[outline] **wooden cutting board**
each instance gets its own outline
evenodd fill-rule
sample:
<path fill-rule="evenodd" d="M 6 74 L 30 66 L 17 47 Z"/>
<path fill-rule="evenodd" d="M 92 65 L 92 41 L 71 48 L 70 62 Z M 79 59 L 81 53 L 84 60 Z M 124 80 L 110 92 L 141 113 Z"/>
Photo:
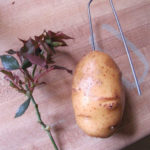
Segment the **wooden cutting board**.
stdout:
<path fill-rule="evenodd" d="M 149 69 L 150 61 L 150 2 L 149 0 L 114 0 L 114 4 L 116 9 L 124 32 L 126 37 L 136 71 L 140 84 L 142 92 L 142 96 L 138 96 L 127 57 L 118 30 L 110 5 L 108 0 L 94 0 L 91 7 L 96 46 L 97 49 L 105 52 L 112 56 L 120 68 L 123 74 L 123 80 L 126 87 L 126 107 L 122 124 L 118 132 L 111 137 L 106 139 L 94 138 L 88 136 L 79 129 L 75 122 L 71 99 L 71 86 L 72 76 L 62 71 L 55 71 L 50 73 L 41 80 L 48 82 L 47 86 L 39 87 L 34 94 L 44 121 L 48 124 L 52 126 L 52 133 L 57 144 L 60 150 L 116 150 L 128 145 L 145 136 L 150 134 L 150 119 L 149 115 L 150 111 L 150 99 L 149 101 L 150 93 L 150 73 Z M 17 38 L 27 39 L 31 36 L 38 35 L 44 30 L 62 31 L 76 39 L 68 41 L 69 47 L 62 48 L 56 56 L 56 61 L 60 64 L 74 70 L 77 63 L 81 58 L 91 50 L 89 28 L 87 10 L 87 6 L 88 0 L 13 0 L 0 0 L 0 54 L 11 48 L 16 50 L 22 45 Z M 25 97 L 9 87 L 7 82 L 3 79 L 3 75 L 0 73 L 0 150 L 53 150 L 53 147 L 48 137 L 37 122 L 35 112 L 32 103 L 26 113 L 20 118 L 14 119 L 14 115 L 20 104 L 22 104 L 25 99 Z"/>

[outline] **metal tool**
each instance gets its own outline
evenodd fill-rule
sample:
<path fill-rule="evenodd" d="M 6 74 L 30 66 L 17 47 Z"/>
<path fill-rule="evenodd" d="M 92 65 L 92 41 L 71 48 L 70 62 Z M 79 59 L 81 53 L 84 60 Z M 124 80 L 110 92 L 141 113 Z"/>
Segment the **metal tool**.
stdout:
<path fill-rule="evenodd" d="M 93 0 L 90 0 L 88 4 L 88 9 L 89 23 L 90 27 L 91 39 L 92 45 L 92 49 L 95 50 L 94 36 L 93 31 L 92 22 L 91 18 L 90 5 Z"/>
<path fill-rule="evenodd" d="M 131 56 L 130 55 L 126 41 L 123 33 L 122 30 L 117 14 L 115 8 L 113 4 L 113 1 L 111 0 L 109 0 L 111 7 L 117 23 L 119 31 L 120 31 L 120 34 L 125 48 L 127 56 L 128 56 L 128 58 L 132 72 L 135 82 L 139 96 L 140 94 L 141 96 L 141 92 L 138 80 L 136 76 L 135 70 L 133 65 Z M 94 34 L 93 33 L 92 22 L 91 18 L 90 5 L 91 4 L 93 0 L 90 0 L 88 4 L 88 13 L 89 19 L 90 29 L 91 37 L 92 45 L 92 49 L 95 50 Z"/>

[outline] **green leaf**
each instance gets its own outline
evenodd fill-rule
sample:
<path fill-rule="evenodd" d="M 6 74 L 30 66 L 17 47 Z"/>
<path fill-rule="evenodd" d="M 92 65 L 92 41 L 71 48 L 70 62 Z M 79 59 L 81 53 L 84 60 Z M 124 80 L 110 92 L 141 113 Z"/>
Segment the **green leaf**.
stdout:
<path fill-rule="evenodd" d="M 52 42 L 52 46 L 56 47 L 61 46 L 64 44 L 61 42 Z"/>
<path fill-rule="evenodd" d="M 15 118 L 19 117 L 24 114 L 28 107 L 30 103 L 30 98 L 28 99 L 21 105 L 16 113 Z"/>
<path fill-rule="evenodd" d="M 0 57 L 4 68 L 7 70 L 14 70 L 19 69 L 19 64 L 15 57 L 8 55 L 1 55 Z"/>
<path fill-rule="evenodd" d="M 26 59 L 23 61 L 22 68 L 22 69 L 26 69 L 32 66 L 32 63 Z"/>
<path fill-rule="evenodd" d="M 51 44 L 52 43 L 51 39 L 48 39 L 49 37 L 46 39 L 45 38 L 45 42 L 48 44 Z"/>

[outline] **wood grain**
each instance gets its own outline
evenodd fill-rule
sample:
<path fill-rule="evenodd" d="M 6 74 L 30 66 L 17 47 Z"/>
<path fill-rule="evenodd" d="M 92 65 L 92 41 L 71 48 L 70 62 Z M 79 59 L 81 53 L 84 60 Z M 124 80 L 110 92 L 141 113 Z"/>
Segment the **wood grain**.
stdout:
<path fill-rule="evenodd" d="M 128 145 L 145 136 L 150 134 L 150 127 L 149 129 L 150 120 L 149 116 L 150 110 L 149 92 L 150 86 L 150 73 L 149 69 L 150 61 L 150 55 L 149 51 L 150 47 L 150 0 L 114 0 L 114 4 L 116 8 L 123 30 L 127 39 L 133 44 L 130 48 L 131 53 L 138 77 L 140 79 L 144 72 L 145 75 L 140 84 L 142 92 L 142 96 L 138 96 L 136 89 L 131 87 L 133 85 L 129 84 L 126 88 L 126 108 L 123 120 L 122 125 L 117 133 L 111 137 L 107 139 L 92 138 L 84 134 L 76 125 L 71 100 L 71 86 L 72 76 L 62 71 L 61 76 L 59 71 L 52 72 L 42 79 L 48 83 L 46 86 L 40 87 L 36 90 L 34 94 L 39 105 L 43 120 L 48 124 L 52 126 L 52 132 L 57 143 L 61 150 L 101 150 L 116 150 Z M 14 0 L 14 5 L 12 0 L 7 1 L 1 0 L 0 3 L 0 54 L 3 54 L 8 49 L 12 48 L 17 50 L 21 45 L 17 38 L 21 38 L 26 39 L 31 36 L 38 35 L 45 29 L 47 30 L 62 31 L 76 39 L 74 40 L 68 41 L 69 47 L 60 49 L 55 59 L 60 64 L 72 69 L 74 69 L 77 63 L 83 55 L 87 54 L 91 50 L 88 19 L 87 12 L 87 6 L 88 0 L 41 0 Z M 25 97 L 9 87 L 7 82 L 3 78 L 4 75 L 0 74 L 0 145 L 0 150 L 46 150 L 53 149 L 51 142 L 36 120 L 35 112 L 31 104 L 24 116 L 14 120 L 14 115 L 18 107 L 25 99 Z M 92 11 L 93 25 L 97 49 L 100 49 L 112 56 L 122 71 L 124 79 L 134 82 L 126 54 L 122 42 L 117 38 L 118 32 L 117 26 L 108 1 L 100 0 L 92 2 L 91 13 Z M 142 57 L 138 57 L 135 53 L 138 51 Z"/>

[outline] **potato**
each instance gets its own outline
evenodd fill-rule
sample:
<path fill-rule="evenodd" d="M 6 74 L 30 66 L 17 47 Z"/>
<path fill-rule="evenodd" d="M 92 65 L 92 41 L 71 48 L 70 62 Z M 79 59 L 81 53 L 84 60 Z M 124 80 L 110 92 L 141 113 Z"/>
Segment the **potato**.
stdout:
<path fill-rule="evenodd" d="M 76 68 L 73 79 L 72 90 L 72 101 L 75 114 L 76 121 L 79 127 L 86 133 L 91 136 L 104 138 L 109 136 L 113 134 L 116 130 L 122 118 L 124 107 L 124 101 L 125 99 L 123 87 L 121 79 L 121 73 L 119 69 L 111 57 L 106 54 L 102 52 L 96 51 L 92 51 L 81 59 Z"/>

